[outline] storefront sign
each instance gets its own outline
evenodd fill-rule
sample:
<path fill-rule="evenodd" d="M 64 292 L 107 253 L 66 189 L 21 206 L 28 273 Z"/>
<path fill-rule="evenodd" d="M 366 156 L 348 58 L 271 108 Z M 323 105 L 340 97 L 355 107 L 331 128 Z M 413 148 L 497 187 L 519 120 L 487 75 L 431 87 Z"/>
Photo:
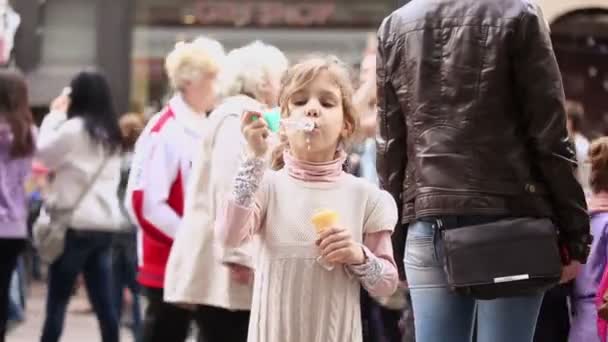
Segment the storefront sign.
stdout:
<path fill-rule="evenodd" d="M 235 0 L 176 0 L 169 3 L 164 0 L 138 0 L 136 15 L 138 25 L 185 25 L 223 27 L 258 27 L 262 28 L 273 27 L 333 27 L 352 28 L 377 27 L 383 18 L 394 9 L 394 0 Z"/>
<path fill-rule="evenodd" d="M 255 26 L 319 26 L 328 24 L 336 9 L 335 3 L 328 1 L 320 3 L 308 3 L 290 4 L 273 1 L 261 1 L 245 3 L 234 1 L 200 1 L 196 3 L 195 16 L 200 24 L 207 25 Z"/>

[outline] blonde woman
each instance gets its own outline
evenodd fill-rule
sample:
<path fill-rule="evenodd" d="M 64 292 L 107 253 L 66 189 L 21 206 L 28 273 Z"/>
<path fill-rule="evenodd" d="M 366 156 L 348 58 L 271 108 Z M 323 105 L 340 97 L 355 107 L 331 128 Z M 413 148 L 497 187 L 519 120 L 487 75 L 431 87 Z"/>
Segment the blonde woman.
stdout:
<path fill-rule="evenodd" d="M 217 78 L 224 56 L 223 49 L 217 41 L 201 38 L 191 43 L 179 43 L 166 59 L 165 67 L 175 94 L 163 110 L 150 120 L 136 144 L 133 161 L 125 198 L 125 203 L 133 222 L 138 226 L 139 273 L 138 280 L 149 303 L 145 312 L 142 342 L 180 342 L 186 340 L 193 314 L 188 310 L 163 302 L 165 268 L 171 248 L 182 219 L 185 189 L 191 169 L 192 159 L 197 156 L 208 114 L 216 105 L 217 89 Z"/>
<path fill-rule="evenodd" d="M 234 50 L 228 55 L 225 78 L 227 87 L 224 93 L 227 97 L 218 108 L 211 113 L 207 126 L 208 132 L 204 138 L 194 165 L 187 192 L 184 216 L 169 259 L 165 281 L 165 301 L 196 305 L 196 316 L 200 326 L 201 339 L 205 341 L 246 342 L 251 301 L 252 261 L 250 255 L 251 244 L 242 248 L 225 250 L 214 238 L 213 231 L 216 211 L 220 202 L 230 190 L 233 179 L 241 162 L 241 156 L 245 143 L 240 132 L 241 114 L 247 110 L 263 111 L 277 105 L 281 74 L 287 69 L 287 60 L 283 53 L 276 48 L 259 42 L 255 42 L 242 48 Z"/>

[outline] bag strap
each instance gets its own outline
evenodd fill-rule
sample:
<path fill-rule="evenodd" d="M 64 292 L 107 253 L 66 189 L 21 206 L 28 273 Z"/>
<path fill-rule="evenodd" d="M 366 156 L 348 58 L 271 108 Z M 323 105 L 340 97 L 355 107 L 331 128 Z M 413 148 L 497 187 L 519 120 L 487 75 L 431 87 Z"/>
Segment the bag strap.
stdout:
<path fill-rule="evenodd" d="M 102 171 L 105 167 L 111 156 L 104 154 L 103 160 L 92 177 L 83 189 L 72 207 L 69 210 L 71 216 L 76 209 L 78 209 L 84 198 L 89 192 L 92 187 L 96 182 L 100 175 Z"/>

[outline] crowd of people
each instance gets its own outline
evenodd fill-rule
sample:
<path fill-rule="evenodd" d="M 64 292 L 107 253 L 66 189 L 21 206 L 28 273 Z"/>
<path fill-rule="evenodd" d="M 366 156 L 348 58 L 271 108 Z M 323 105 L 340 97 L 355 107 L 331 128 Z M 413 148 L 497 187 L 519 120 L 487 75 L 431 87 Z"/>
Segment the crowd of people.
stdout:
<path fill-rule="evenodd" d="M 128 313 L 135 342 L 185 341 L 190 337 L 202 342 L 322 342 L 565 341 L 606 342 L 608 311 L 608 138 L 588 141 L 579 130 L 583 107 L 566 101 L 546 24 L 538 8 L 523 1 L 509 0 L 503 3 L 468 1 L 458 3 L 414 1 L 389 15 L 363 55 L 358 77 L 337 57 L 319 54 L 291 63 L 279 48 L 257 41 L 225 53 L 222 43 L 206 37 L 179 43 L 166 56 L 165 67 L 172 92 L 166 106 L 149 118 L 139 113 L 116 113 L 110 88 L 102 72 L 82 70 L 52 103 L 39 128 L 35 126 L 28 105 L 28 89 L 19 72 L 0 70 L 0 342 L 4 341 L 15 302 L 16 274 L 23 274 L 20 254 L 32 255 L 30 268 L 40 278 L 40 268 L 48 265 L 45 319 L 40 341 L 60 341 L 68 304 L 80 282 L 84 285 L 104 342 L 118 342 L 121 318 Z M 447 233 L 510 224 L 513 218 L 528 218 L 534 227 L 550 221 L 556 249 L 508 250 L 501 260 L 516 260 L 515 253 L 529 253 L 541 261 L 562 263 L 561 275 L 538 275 L 518 264 L 524 274 L 507 273 L 493 284 L 483 282 L 487 274 L 477 274 L 476 282 L 462 286 L 453 280 L 478 267 L 454 268 Z M 471 263 L 497 262 L 490 268 L 499 269 L 510 262 L 475 259 L 474 245 L 468 245 Z M 487 234 L 486 242 L 497 249 L 505 242 Z M 544 283 L 525 282 L 538 276 Z M 523 234 L 511 246 L 531 236 Z M 494 286 L 505 281 L 514 287 Z"/>

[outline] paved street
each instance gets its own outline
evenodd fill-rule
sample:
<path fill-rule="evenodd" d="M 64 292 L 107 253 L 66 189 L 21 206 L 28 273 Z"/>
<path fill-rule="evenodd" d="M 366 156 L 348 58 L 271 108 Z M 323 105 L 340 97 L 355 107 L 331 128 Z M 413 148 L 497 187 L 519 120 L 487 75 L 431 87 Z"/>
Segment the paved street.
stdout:
<path fill-rule="evenodd" d="M 88 303 L 86 299 L 85 292 L 81 290 L 77 296 L 75 296 L 70 304 L 66 321 L 64 327 L 64 333 L 61 342 L 96 342 L 101 340 L 98 325 L 94 315 L 90 313 L 82 313 L 82 311 L 87 311 Z M 40 284 L 34 284 L 28 297 L 26 321 L 10 332 L 7 338 L 7 342 L 35 342 L 39 341 L 42 326 L 44 317 L 44 305 L 46 298 L 45 287 Z M 128 330 L 123 329 L 121 338 L 121 342 L 130 342 L 134 340 Z"/>

